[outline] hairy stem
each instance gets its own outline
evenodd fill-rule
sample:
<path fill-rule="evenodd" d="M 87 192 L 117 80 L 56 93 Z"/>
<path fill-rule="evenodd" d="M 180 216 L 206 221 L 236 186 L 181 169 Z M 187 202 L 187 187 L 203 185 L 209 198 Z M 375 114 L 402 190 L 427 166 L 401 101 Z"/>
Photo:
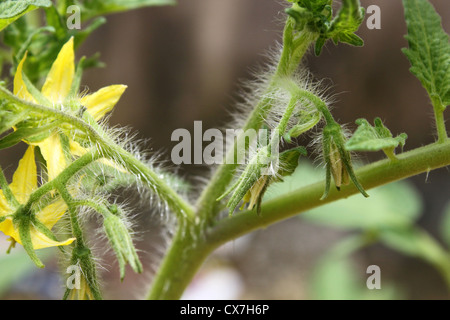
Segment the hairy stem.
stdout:
<path fill-rule="evenodd" d="M 250 211 L 240 213 L 218 222 L 206 230 L 199 228 L 192 228 L 188 236 L 182 236 L 180 229 L 162 263 L 158 273 L 155 277 L 148 299 L 179 299 L 183 292 L 205 259 L 214 249 L 227 242 L 260 228 L 264 228 L 277 222 L 322 205 L 346 198 L 359 192 L 353 184 L 344 186 L 338 191 L 333 188 L 326 199 L 320 201 L 324 188 L 325 181 L 322 181 L 293 191 L 284 195 L 263 203 L 260 216 Z M 398 155 L 397 162 L 386 159 L 364 166 L 355 172 L 365 189 L 369 189 L 442 167 L 450 165 L 450 143 L 447 139 L 444 143 L 436 143 Z"/>
<path fill-rule="evenodd" d="M 209 241 L 217 241 L 219 245 L 256 229 L 265 227 L 279 221 L 308 210 L 334 201 L 346 198 L 359 192 L 353 184 L 341 186 L 340 192 L 333 188 L 326 199 L 320 200 L 324 187 L 324 182 L 319 182 L 293 191 L 287 194 L 263 203 L 261 216 L 259 217 L 253 213 L 245 212 L 219 222 L 208 233 Z M 354 171 L 364 188 L 369 189 L 400 180 L 422 173 L 450 165 L 450 141 L 440 144 L 433 144 L 400 154 L 397 161 L 386 159 L 367 165 Z"/>
<path fill-rule="evenodd" d="M 251 129 L 258 130 L 261 126 L 265 117 L 272 107 L 273 102 L 269 95 L 274 89 L 278 87 L 278 83 L 281 79 L 291 75 L 296 71 L 303 57 L 310 46 L 316 40 L 317 34 L 306 31 L 296 35 L 293 29 L 294 21 L 290 18 L 288 18 L 285 25 L 283 36 L 283 47 L 276 70 L 265 92 L 248 117 L 242 129 L 244 132 Z M 220 165 L 214 174 L 209 183 L 203 191 L 197 202 L 198 214 L 206 225 L 210 224 L 219 211 L 221 205 L 216 200 L 226 189 L 227 185 L 230 183 L 239 164 L 233 161 L 236 153 L 236 149 L 238 145 L 245 145 L 239 140 L 243 138 L 241 135 L 237 140 L 226 157 L 224 164 Z"/>
<path fill-rule="evenodd" d="M 88 135 L 91 141 L 96 144 L 102 152 L 102 156 L 114 160 L 119 160 L 125 169 L 137 176 L 148 188 L 156 192 L 168 205 L 171 210 L 181 219 L 193 219 L 194 212 L 190 204 L 187 202 L 170 187 L 160 175 L 147 165 L 139 160 L 114 142 L 92 118 L 87 115 L 82 119 L 58 110 L 20 99 L 4 88 L 0 86 L 0 96 L 24 108 L 29 111 L 45 115 L 69 124 Z"/>

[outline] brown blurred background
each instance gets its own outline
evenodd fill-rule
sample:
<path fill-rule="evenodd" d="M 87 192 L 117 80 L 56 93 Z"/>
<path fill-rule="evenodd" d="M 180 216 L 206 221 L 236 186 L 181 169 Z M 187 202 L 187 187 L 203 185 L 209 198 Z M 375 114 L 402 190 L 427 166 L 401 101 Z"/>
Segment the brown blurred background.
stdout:
<path fill-rule="evenodd" d="M 151 8 L 108 16 L 108 23 L 95 32 L 83 45 L 77 56 L 101 53 L 101 59 L 108 67 L 86 71 L 83 82 L 92 92 L 109 84 L 128 84 L 128 89 L 118 104 L 111 119 L 112 124 L 128 125 L 139 132 L 139 137 L 151 139 L 147 147 L 163 152 L 166 159 L 170 160 L 171 134 L 177 127 L 192 130 L 194 120 L 202 120 L 204 130 L 210 127 L 224 127 L 230 119 L 229 113 L 239 96 L 239 81 L 252 78 L 251 69 L 265 62 L 264 53 L 280 41 L 284 17 L 282 0 L 179 0 L 178 6 Z M 341 123 L 347 123 L 354 129 L 354 120 L 363 116 L 371 122 L 375 116 L 381 117 L 394 134 L 405 132 L 409 135 L 405 148 L 407 150 L 432 142 L 434 138 L 431 107 L 425 92 L 416 78 L 408 71 L 409 63 L 400 49 L 408 45 L 403 37 L 406 32 L 401 1 L 383 0 L 360 0 L 364 8 L 376 3 L 381 9 L 381 30 L 369 30 L 364 22 L 358 33 L 366 42 L 363 48 L 328 44 L 319 58 L 310 53 L 306 63 L 318 79 L 327 78 L 337 96 L 333 113 Z M 245 288 L 241 293 L 241 298 L 274 299 L 307 299 L 304 286 L 307 281 L 307 272 L 319 255 L 342 233 L 309 225 L 296 218 L 256 233 L 242 250 L 232 249 L 228 257 L 245 281 Z M 436 271 L 424 263 L 397 255 L 380 247 L 374 247 L 364 256 L 389 262 L 389 277 L 397 280 L 408 288 L 409 299 L 446 298 L 445 286 Z M 423 195 L 425 205 L 420 224 L 430 232 L 435 233 L 450 190 L 449 174 L 446 168 L 410 179 Z M 136 298 L 131 292 L 142 282 L 142 278 L 129 272 L 123 286 L 117 281 L 116 265 L 112 263 L 113 268 L 103 276 L 110 289 L 108 298 Z M 160 246 L 159 241 L 162 237 L 145 213 L 141 213 L 139 222 L 143 240 L 138 244 L 142 250 Z M 444 29 L 450 33 L 450 2 L 446 0 L 433 0 L 433 4 L 443 18 Z M 188 178 L 204 170 L 193 165 L 180 168 L 179 172 Z M 154 267 L 159 255 L 142 253 L 145 263 Z M 7 155 L 2 151 L 2 164 L 7 162 Z M 151 279 L 151 272 L 147 272 L 146 279 Z M 374 160 L 378 155 L 367 155 Z"/>

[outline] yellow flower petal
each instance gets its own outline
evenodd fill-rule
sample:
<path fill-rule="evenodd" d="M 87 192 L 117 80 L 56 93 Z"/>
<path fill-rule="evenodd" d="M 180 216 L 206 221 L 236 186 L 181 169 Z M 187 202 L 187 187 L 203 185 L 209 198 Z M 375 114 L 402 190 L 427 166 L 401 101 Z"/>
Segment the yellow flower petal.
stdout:
<path fill-rule="evenodd" d="M 70 91 L 75 71 L 74 53 L 73 42 L 73 36 L 62 48 L 51 68 L 42 89 L 42 94 L 52 102 L 60 102 L 64 100 Z"/>
<path fill-rule="evenodd" d="M 14 91 L 13 89 L 14 95 L 15 95 L 20 98 L 25 100 L 35 102 L 35 100 L 31 94 L 29 92 L 23 80 L 23 76 L 22 73 L 23 69 L 23 65 L 26 59 L 27 55 L 27 53 L 26 52 L 23 58 L 20 62 L 17 68 L 16 73 L 14 77 Z"/>
<path fill-rule="evenodd" d="M 6 235 L 11 237 L 18 242 L 19 242 L 20 239 L 18 230 L 15 229 L 13 223 L 12 218 L 8 217 L 6 220 L 1 223 L 0 224 L 0 231 L 1 231 Z"/>
<path fill-rule="evenodd" d="M 50 230 L 53 226 L 61 217 L 65 212 L 66 209 L 65 204 L 62 200 L 60 200 L 48 206 L 41 212 L 37 213 L 37 218 Z M 71 238 L 61 242 L 55 241 L 49 238 L 45 235 L 39 231 L 34 227 L 34 226 L 30 226 L 30 235 L 34 249 L 39 249 L 56 246 L 60 246 L 67 245 L 73 242 L 76 238 Z M 20 238 L 19 230 L 14 226 L 12 218 L 8 216 L 0 225 L 0 229 L 5 235 L 9 236 L 22 245 Z"/>
<path fill-rule="evenodd" d="M 86 149 L 81 146 L 78 142 L 71 140 L 70 140 L 69 144 L 70 146 L 70 150 L 71 154 L 77 157 L 80 157 L 84 155 L 87 151 Z"/>
<path fill-rule="evenodd" d="M 35 250 L 49 247 L 60 246 L 68 245 L 72 243 L 76 238 L 70 238 L 64 241 L 60 242 L 52 240 L 36 229 L 32 226 L 30 229 L 30 234 L 32 241 L 33 247 Z"/>
<path fill-rule="evenodd" d="M 39 249 L 56 246 L 60 246 L 67 245 L 73 242 L 76 238 L 70 238 L 66 240 L 61 242 L 55 241 L 49 238 L 45 235 L 37 230 L 34 226 L 30 226 L 30 235 L 32 240 L 33 248 L 35 249 Z M 4 222 L 0 223 L 0 230 L 6 235 L 11 237 L 17 242 L 22 245 L 19 234 L 19 230 L 14 227 L 13 222 L 11 218 L 7 218 Z"/>
<path fill-rule="evenodd" d="M 48 177 L 49 181 L 54 179 L 61 172 L 66 168 L 66 160 L 63 151 L 59 135 L 57 132 L 38 144 L 40 148 L 42 155 L 47 163 L 47 169 Z"/>
<path fill-rule="evenodd" d="M 19 162 L 18 167 L 13 176 L 12 183 L 10 184 L 10 188 L 15 197 L 19 203 L 23 204 L 27 201 L 29 196 L 37 187 L 37 172 L 34 153 L 34 146 L 29 146 L 23 158 Z"/>
<path fill-rule="evenodd" d="M 49 205 L 37 213 L 36 214 L 37 219 L 44 224 L 47 228 L 51 230 L 55 223 L 63 216 L 67 209 L 67 207 L 66 203 L 62 200 L 59 200 Z"/>
<path fill-rule="evenodd" d="M 0 190 L 0 217 L 5 216 L 9 214 L 10 214 L 11 209 L 10 209 L 5 197 L 2 190 Z"/>
<path fill-rule="evenodd" d="M 90 115 L 97 121 L 104 117 L 108 112 L 112 110 L 115 104 L 116 104 L 127 87 L 128 86 L 122 85 L 110 85 L 112 86 L 105 87 L 92 94 L 87 95 L 80 99 L 80 103 L 87 108 Z"/>

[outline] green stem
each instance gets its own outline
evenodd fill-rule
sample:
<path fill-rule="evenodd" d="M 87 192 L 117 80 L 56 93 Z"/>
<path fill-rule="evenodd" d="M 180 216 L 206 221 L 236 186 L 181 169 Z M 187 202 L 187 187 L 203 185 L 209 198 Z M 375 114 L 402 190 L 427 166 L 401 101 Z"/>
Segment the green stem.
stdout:
<path fill-rule="evenodd" d="M 172 243 L 157 272 L 152 283 L 151 290 L 146 299 L 153 300 L 174 300 L 180 298 L 184 290 L 189 284 L 204 261 L 215 247 L 204 241 L 201 231 L 202 227 L 198 226 L 195 230 L 187 230 L 187 226 L 180 226 L 172 240 Z"/>
<path fill-rule="evenodd" d="M 283 34 L 283 47 L 278 64 L 267 89 L 248 117 L 242 129 L 244 132 L 251 129 L 258 130 L 261 126 L 267 113 L 271 110 L 273 101 L 269 94 L 279 87 L 279 80 L 290 76 L 296 71 L 303 57 L 310 46 L 316 39 L 317 35 L 308 31 L 304 31 L 299 34 L 295 34 L 293 29 L 294 21 L 289 17 L 286 22 Z M 235 170 L 240 165 L 234 161 L 237 145 L 246 145 L 238 140 L 242 137 L 238 137 L 233 147 L 227 155 L 223 164 L 219 166 L 200 196 L 196 205 L 198 209 L 197 214 L 201 217 L 202 221 L 206 225 L 210 224 L 221 208 L 221 204 L 215 200 L 225 192 L 226 188 L 233 178 Z"/>
<path fill-rule="evenodd" d="M 186 201 L 164 181 L 164 177 L 159 174 L 140 161 L 131 154 L 119 146 L 114 144 L 105 148 L 105 154 L 110 156 L 108 158 L 116 159 L 119 158 L 121 163 L 128 171 L 136 176 L 146 185 L 152 190 L 161 198 L 165 200 L 168 206 L 178 217 L 181 221 L 187 219 L 193 222 L 195 213 L 191 205 Z"/>
<path fill-rule="evenodd" d="M 263 203 L 262 212 L 260 217 L 248 212 L 243 212 L 230 218 L 219 222 L 210 232 L 209 241 L 217 241 L 221 244 L 254 230 L 262 228 L 300 213 L 334 201 L 346 198 L 359 192 L 353 184 L 342 186 L 339 192 L 333 188 L 326 199 L 320 201 L 324 186 L 324 182 L 319 182 L 296 190 L 287 194 Z M 370 189 L 419 174 L 450 165 L 450 141 L 442 144 L 433 144 L 397 155 L 398 161 L 394 162 L 388 159 L 381 160 L 358 169 L 355 173 L 365 189 Z"/>
<path fill-rule="evenodd" d="M 165 182 L 163 177 L 144 163 L 140 161 L 113 141 L 108 136 L 98 124 L 90 117 L 86 115 L 81 119 L 61 111 L 20 99 L 4 88 L 0 86 L 0 96 L 30 111 L 51 117 L 67 123 L 88 135 L 90 140 L 98 145 L 99 149 L 103 152 L 102 156 L 113 160 L 120 160 L 121 164 L 131 173 L 135 174 L 146 186 L 157 193 L 159 197 L 166 201 L 170 209 L 177 215 L 179 219 L 188 219 L 193 220 L 194 216 L 194 211 L 191 205 L 180 196 Z"/>
<path fill-rule="evenodd" d="M 57 189 L 61 185 L 66 185 L 69 180 L 77 173 L 91 163 L 101 158 L 102 157 L 100 153 L 96 151 L 87 153 L 73 162 L 73 163 L 66 168 L 54 179 L 44 184 L 32 193 L 24 207 L 25 209 L 29 210 L 33 204 L 38 202 L 42 197 L 53 190 Z"/>
<path fill-rule="evenodd" d="M 443 106 L 440 100 L 440 98 L 435 98 L 431 97 L 435 118 L 436 127 L 438 138 L 438 143 L 442 143 L 449 139 L 448 138 L 448 137 L 445 124 L 444 115 L 445 106 Z"/>
<path fill-rule="evenodd" d="M 71 263 L 74 264 L 80 263 L 83 274 L 95 300 L 103 300 L 99 286 L 96 268 L 92 254 L 85 241 L 83 231 L 78 219 L 77 211 L 75 206 L 76 200 L 73 199 L 64 184 L 57 184 L 56 187 L 64 201 L 65 201 L 69 209 L 69 214 L 72 232 L 76 239 L 72 254 Z M 65 300 L 68 296 L 70 291 L 68 287 L 64 295 Z"/>
<path fill-rule="evenodd" d="M 325 181 L 322 181 L 293 191 L 284 195 L 263 203 L 260 215 L 248 211 L 237 214 L 229 218 L 221 220 L 207 230 L 200 228 L 194 228 L 188 232 L 182 232 L 183 228 L 179 229 L 158 272 L 155 277 L 148 299 L 179 299 L 183 292 L 208 255 L 216 248 L 227 242 L 260 228 L 264 228 L 277 222 L 322 205 L 346 198 L 359 192 L 357 188 L 352 184 L 341 187 L 340 191 L 332 189 L 326 199 L 320 201 L 324 188 Z M 435 169 L 450 165 L 450 140 L 445 142 L 433 144 L 400 154 L 395 162 L 385 159 L 365 166 L 355 171 L 357 176 L 366 189 L 373 188 Z"/>

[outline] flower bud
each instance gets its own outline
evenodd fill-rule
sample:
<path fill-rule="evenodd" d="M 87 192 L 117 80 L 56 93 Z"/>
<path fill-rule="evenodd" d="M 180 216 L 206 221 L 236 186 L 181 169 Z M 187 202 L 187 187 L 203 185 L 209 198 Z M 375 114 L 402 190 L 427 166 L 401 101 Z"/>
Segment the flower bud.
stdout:
<path fill-rule="evenodd" d="M 103 226 L 105 232 L 112 247 L 115 252 L 119 265 L 121 281 L 124 279 L 125 273 L 125 267 L 126 263 L 129 263 L 133 270 L 138 273 L 142 273 L 142 265 L 138 257 L 131 237 L 127 227 L 121 218 L 119 209 L 115 205 L 110 207 L 110 214 L 104 216 Z"/>
<path fill-rule="evenodd" d="M 329 154 L 330 162 L 330 167 L 332 176 L 338 191 L 342 184 L 343 185 L 349 185 L 349 176 L 345 166 L 342 160 L 341 155 L 335 143 L 331 141 L 330 150 L 330 156 Z"/>
<path fill-rule="evenodd" d="M 368 196 L 364 189 L 358 181 L 353 170 L 350 153 L 345 148 L 345 138 L 340 125 L 335 122 L 333 122 L 326 125 L 323 130 L 322 137 L 323 158 L 326 166 L 326 184 L 324 193 L 321 199 L 325 199 L 328 195 L 330 187 L 330 181 L 332 175 L 337 190 L 340 190 L 340 187 L 344 185 L 348 185 L 350 179 L 361 193 L 366 197 Z"/>

